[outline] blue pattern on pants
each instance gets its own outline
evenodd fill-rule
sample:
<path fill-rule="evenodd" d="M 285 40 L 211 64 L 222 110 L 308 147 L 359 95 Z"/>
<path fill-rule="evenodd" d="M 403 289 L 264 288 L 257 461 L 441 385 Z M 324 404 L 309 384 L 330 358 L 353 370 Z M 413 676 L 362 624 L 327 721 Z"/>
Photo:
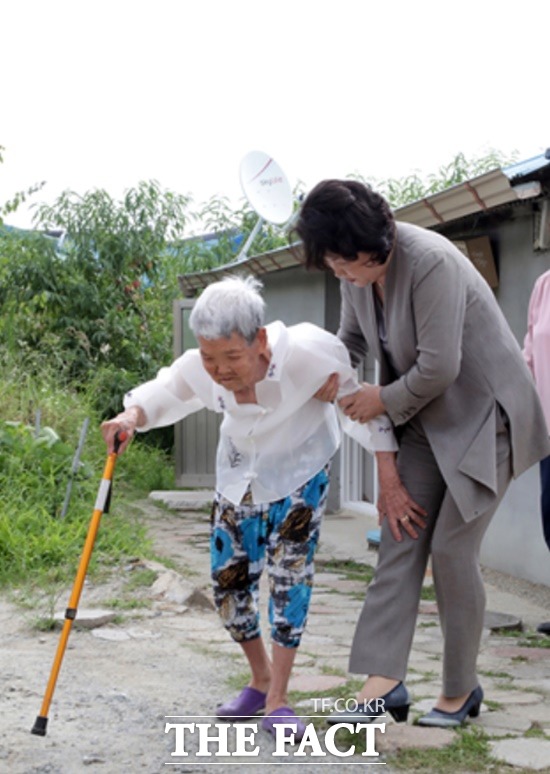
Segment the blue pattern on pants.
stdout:
<path fill-rule="evenodd" d="M 239 642 L 249 641 L 261 636 L 259 607 L 259 582 L 267 559 L 269 582 L 269 600 L 268 609 L 272 640 L 283 647 L 298 647 L 306 623 L 312 588 L 314 571 L 314 556 L 318 542 L 320 527 L 328 493 L 330 462 L 305 484 L 289 496 L 273 503 L 254 505 L 247 494 L 239 506 L 234 505 L 218 493 L 215 498 L 212 513 L 211 544 L 211 569 L 215 603 L 224 625 L 234 639 Z"/>

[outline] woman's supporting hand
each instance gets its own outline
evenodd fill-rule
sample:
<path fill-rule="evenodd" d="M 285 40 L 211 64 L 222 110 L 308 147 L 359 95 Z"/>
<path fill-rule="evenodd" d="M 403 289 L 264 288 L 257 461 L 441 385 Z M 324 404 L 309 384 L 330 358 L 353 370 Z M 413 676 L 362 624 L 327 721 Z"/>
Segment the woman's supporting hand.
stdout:
<path fill-rule="evenodd" d="M 339 400 L 339 405 L 346 416 L 353 420 L 361 423 L 365 423 L 385 412 L 385 408 L 380 398 L 381 387 L 363 382 L 358 391 Z"/>

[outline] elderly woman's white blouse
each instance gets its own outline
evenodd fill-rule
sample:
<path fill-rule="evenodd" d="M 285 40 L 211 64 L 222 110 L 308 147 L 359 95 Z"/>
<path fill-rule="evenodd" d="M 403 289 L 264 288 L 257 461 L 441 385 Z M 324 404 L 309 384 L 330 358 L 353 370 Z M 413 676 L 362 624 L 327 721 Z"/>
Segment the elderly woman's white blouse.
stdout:
<path fill-rule="evenodd" d="M 224 414 L 220 429 L 216 468 L 216 486 L 221 495 L 238 505 L 249 486 L 255 504 L 275 501 L 285 497 L 305 483 L 329 461 L 339 446 L 341 434 L 336 410 L 333 404 L 312 398 L 331 373 L 338 373 L 340 381 L 339 398 L 355 392 L 359 386 L 346 349 L 337 337 L 307 322 L 289 327 L 278 321 L 265 326 L 272 355 L 265 378 L 255 385 L 258 404 L 238 404 L 232 392 L 214 382 L 203 367 L 199 349 L 188 350 L 169 367 L 161 369 L 156 378 L 134 389 L 124 397 L 125 408 L 136 405 L 143 409 L 148 422 L 139 431 L 172 424 L 205 407 Z M 383 414 L 367 424 L 356 424 L 339 412 L 342 429 L 369 451 L 395 451 L 397 447 L 389 418 Z"/>

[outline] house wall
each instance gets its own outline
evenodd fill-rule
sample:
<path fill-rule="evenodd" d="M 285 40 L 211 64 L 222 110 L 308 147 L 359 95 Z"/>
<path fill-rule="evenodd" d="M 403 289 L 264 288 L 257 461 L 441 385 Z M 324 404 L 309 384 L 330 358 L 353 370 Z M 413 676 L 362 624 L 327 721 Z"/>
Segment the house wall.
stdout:
<path fill-rule="evenodd" d="M 550 555 L 543 538 L 539 504 L 540 491 L 538 473 L 538 466 L 534 466 L 512 483 L 490 526 L 482 544 L 481 557 L 483 565 L 538 583 L 550 585 Z M 520 217 L 502 222 L 489 233 L 499 268 L 499 286 L 495 292 L 499 303 L 521 347 L 527 328 L 527 313 L 529 300 L 533 285 L 537 277 L 550 268 L 550 251 L 540 252 L 533 249 L 533 214 L 526 210 Z"/>
<path fill-rule="evenodd" d="M 215 488 L 215 466 L 219 427 L 222 418 L 219 414 L 203 409 L 176 423 L 174 427 L 175 473 L 176 486 L 184 488 Z M 188 323 L 193 301 L 189 299 L 177 299 L 173 305 L 173 327 L 174 357 L 177 357 L 187 350 L 198 346 Z"/>
<path fill-rule="evenodd" d="M 266 301 L 266 319 L 268 323 L 280 318 L 286 325 L 291 325 L 306 321 L 330 329 L 327 323 L 327 307 L 330 303 L 330 295 L 327 299 L 326 285 L 333 280 L 329 275 L 322 272 L 308 272 L 303 268 L 298 266 L 263 275 L 261 279 L 264 285 L 264 290 L 263 294 Z"/>

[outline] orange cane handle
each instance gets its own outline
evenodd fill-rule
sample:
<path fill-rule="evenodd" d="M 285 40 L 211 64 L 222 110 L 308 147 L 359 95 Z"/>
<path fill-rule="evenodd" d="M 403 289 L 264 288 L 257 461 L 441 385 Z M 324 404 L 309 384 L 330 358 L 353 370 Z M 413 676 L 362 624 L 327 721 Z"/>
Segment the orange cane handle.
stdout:
<path fill-rule="evenodd" d="M 119 431 L 115 434 L 114 443 L 114 451 L 117 455 L 121 444 L 126 440 L 127 436 L 126 431 Z"/>

